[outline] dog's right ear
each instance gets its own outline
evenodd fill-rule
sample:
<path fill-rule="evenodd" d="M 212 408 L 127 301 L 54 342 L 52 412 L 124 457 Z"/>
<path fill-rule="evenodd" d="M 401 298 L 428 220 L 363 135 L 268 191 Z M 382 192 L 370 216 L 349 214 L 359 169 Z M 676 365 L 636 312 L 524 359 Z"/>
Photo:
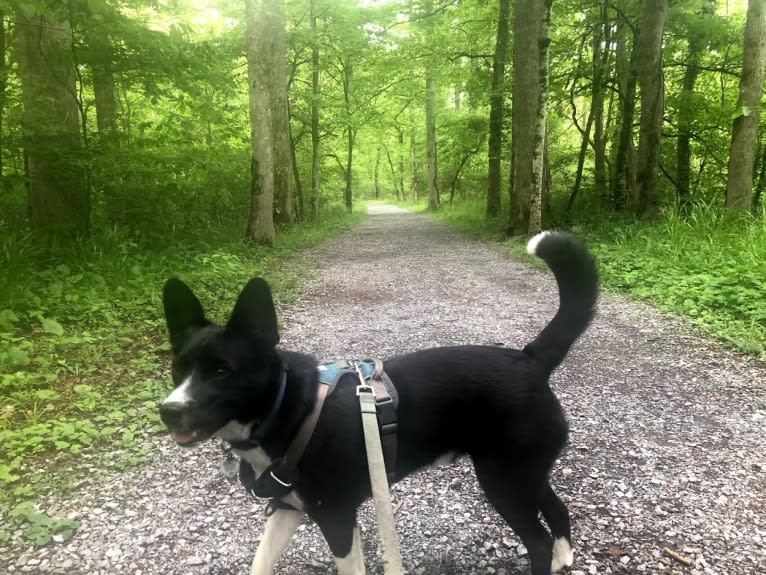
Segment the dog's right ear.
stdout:
<path fill-rule="evenodd" d="M 175 277 L 168 279 L 163 288 L 163 306 L 172 350 L 174 354 L 178 352 L 191 331 L 204 327 L 211 323 L 205 318 L 202 306 L 198 299 L 184 282 Z"/>
<path fill-rule="evenodd" d="M 229 330 L 255 337 L 268 346 L 272 348 L 279 344 L 279 339 L 276 313 L 270 289 L 265 280 L 256 277 L 250 280 L 243 289 L 238 298 L 227 325 Z"/>

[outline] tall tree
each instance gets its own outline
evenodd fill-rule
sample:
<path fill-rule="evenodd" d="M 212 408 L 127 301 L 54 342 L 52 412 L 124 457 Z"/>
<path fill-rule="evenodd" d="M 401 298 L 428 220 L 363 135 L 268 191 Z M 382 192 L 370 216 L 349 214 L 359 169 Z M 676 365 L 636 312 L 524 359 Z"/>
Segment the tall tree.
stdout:
<path fill-rule="evenodd" d="M 246 8 L 246 42 L 249 88 L 249 104 L 251 128 L 251 205 L 248 220 L 246 238 L 257 243 L 273 244 L 275 233 L 273 215 L 274 187 L 274 167 L 273 130 L 275 125 L 272 116 L 272 89 L 277 83 L 273 66 L 273 58 L 284 57 L 284 54 L 274 56 L 272 43 L 273 31 L 269 29 L 270 18 L 267 10 L 273 9 L 273 3 L 269 0 L 245 0 Z"/>
<path fill-rule="evenodd" d="M 504 82 L 505 65 L 509 28 L 510 0 L 499 0 L 498 18 L 496 40 L 493 62 L 493 69 L 490 100 L 488 159 L 487 217 L 492 218 L 499 214 L 501 206 L 501 164 L 502 142 Z"/>
<path fill-rule="evenodd" d="M 646 0 L 644 3 L 637 48 L 637 72 L 641 98 L 641 108 L 635 196 L 634 207 L 641 217 L 652 217 L 656 214 L 658 198 L 658 181 L 660 142 L 662 130 L 664 103 L 664 82 L 662 68 L 662 40 L 668 9 L 668 0 Z"/>
<path fill-rule="evenodd" d="M 539 194 L 539 189 L 535 191 L 536 182 L 534 171 L 535 143 L 540 86 L 540 52 L 529 47 L 538 45 L 545 7 L 545 0 L 516 0 L 514 7 L 513 56 L 512 151 L 510 232 L 526 234 L 529 228 L 529 217 L 531 194 Z"/>
<path fill-rule="evenodd" d="M 87 233 L 89 222 L 89 193 L 83 158 L 75 77 L 75 65 L 72 47 L 72 34 L 69 22 L 57 12 L 56 2 L 46 2 L 37 14 L 27 15 L 26 10 L 18 10 L 16 16 L 16 32 L 18 44 L 19 72 L 22 84 L 24 109 L 23 122 L 23 134 L 27 168 L 30 224 L 38 237 L 53 246 L 67 237 Z"/>
<path fill-rule="evenodd" d="M 426 130 L 426 148 L 427 170 L 426 178 L 428 199 L 428 206 L 430 210 L 437 210 L 439 206 L 439 197 L 437 175 L 436 114 L 436 71 L 433 57 L 429 57 L 426 65 L 425 106 Z M 434 34 L 434 10 L 432 0 L 426 0 L 424 4 L 425 14 L 427 21 L 427 37 L 429 41 L 429 45 L 433 46 Z"/>
<path fill-rule="evenodd" d="M 621 16 L 618 20 L 615 37 L 616 50 L 615 61 L 615 71 L 619 95 L 618 104 L 618 118 L 613 147 L 614 161 L 611 186 L 613 206 L 617 210 L 622 210 L 627 206 L 635 188 L 635 175 L 633 133 L 637 79 L 636 67 L 637 51 L 637 31 L 625 16 Z"/>
<path fill-rule="evenodd" d="M 544 0 L 542 19 L 537 41 L 538 49 L 538 90 L 534 132 L 533 167 L 533 186 L 530 196 L 529 222 L 527 232 L 530 236 L 539 233 L 542 229 L 545 158 L 547 118 L 547 107 L 549 88 L 548 53 L 549 55 L 551 10 L 552 0 Z"/>
<path fill-rule="evenodd" d="M 8 71 L 6 60 L 6 43 L 5 20 L 5 12 L 0 9 L 0 177 L 2 177 L 4 163 L 3 158 L 4 148 L 4 130 L 3 117 L 5 112 L 6 96 L 6 90 Z"/>
<path fill-rule="evenodd" d="M 682 83 L 677 122 L 678 128 L 678 136 L 676 150 L 676 182 L 679 203 L 683 209 L 687 208 L 691 201 L 690 179 L 691 169 L 691 144 L 695 107 L 695 86 L 700 70 L 703 54 L 708 42 L 708 35 L 706 31 L 711 27 L 707 17 L 714 14 L 716 4 L 715 0 L 705 0 L 701 8 L 700 13 L 686 18 L 688 51 Z"/>
<path fill-rule="evenodd" d="M 275 221 L 282 225 L 290 225 L 294 222 L 292 200 L 292 181 L 293 175 L 289 119 L 288 84 L 285 25 L 282 7 L 282 0 L 272 0 L 266 4 L 269 5 L 267 28 L 271 37 L 271 48 L 273 52 L 270 56 L 274 84 L 270 86 L 273 125 L 272 127 L 274 152 L 274 179 Z"/>
<path fill-rule="evenodd" d="M 316 218 L 319 210 L 320 180 L 320 149 L 319 116 L 319 40 L 317 28 L 316 0 L 310 0 L 311 55 L 311 100 L 310 104 L 311 124 L 311 188 L 310 201 L 312 218 Z"/>
<path fill-rule="evenodd" d="M 736 211 L 750 211 L 752 204 L 753 171 L 759 116 L 760 102 L 764 79 L 764 67 L 766 63 L 766 0 L 749 0 L 748 5 L 744 37 L 744 50 L 736 117 L 734 121 L 729 159 L 726 192 L 726 207 Z"/>

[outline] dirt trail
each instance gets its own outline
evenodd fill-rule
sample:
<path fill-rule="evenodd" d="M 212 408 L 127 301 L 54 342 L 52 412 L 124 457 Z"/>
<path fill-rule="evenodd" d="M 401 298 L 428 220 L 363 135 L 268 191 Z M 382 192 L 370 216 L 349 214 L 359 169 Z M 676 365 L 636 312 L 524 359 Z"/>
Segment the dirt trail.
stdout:
<path fill-rule="evenodd" d="M 553 484 L 572 512 L 575 553 L 574 573 L 663 573 L 747 575 L 766 574 L 766 392 L 764 363 L 731 353 L 691 334 L 680 322 L 622 298 L 602 296 L 596 321 L 553 377 L 553 385 L 568 414 L 571 427 L 570 444 L 553 473 Z M 549 321 L 558 303 L 553 276 L 507 258 L 496 249 L 471 241 L 420 215 L 377 205 L 358 228 L 303 257 L 306 265 L 320 270 L 295 305 L 282 311 L 282 347 L 314 353 L 321 360 L 377 355 L 383 357 L 433 345 L 483 343 L 522 347 Z M 92 478 L 66 499 L 50 499 L 45 507 L 59 513 L 76 513 L 83 525 L 70 541 L 39 550 L 26 548 L 17 537 L 0 544 L 0 572 L 111 574 L 246 574 L 262 525 L 261 505 L 219 474 L 220 447 L 212 442 L 197 450 L 180 450 L 164 437 L 149 438 L 155 449 L 148 465 L 132 472 Z M 426 470 L 394 486 L 394 497 L 405 501 L 396 517 L 405 567 L 411 575 L 515 574 L 527 571 L 526 550 L 481 496 L 468 459 L 449 467 Z M 316 527 L 307 523 L 302 527 L 278 567 L 278 574 L 323 574 L 336 572 L 328 550 Z M 368 573 L 381 573 L 370 504 L 360 512 Z M 689 567 L 663 553 L 666 546 L 692 562 Z"/>

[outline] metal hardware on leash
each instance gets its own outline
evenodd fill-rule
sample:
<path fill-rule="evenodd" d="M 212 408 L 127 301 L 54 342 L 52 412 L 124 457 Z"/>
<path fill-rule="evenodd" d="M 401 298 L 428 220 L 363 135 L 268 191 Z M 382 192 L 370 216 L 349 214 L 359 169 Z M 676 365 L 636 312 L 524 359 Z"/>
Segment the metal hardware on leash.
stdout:
<path fill-rule="evenodd" d="M 365 381 L 358 362 L 350 362 L 360 380 L 355 393 L 359 398 L 371 486 L 377 520 L 379 536 L 383 549 L 384 575 L 403 575 L 403 569 L 395 525 L 378 423 L 376 400 L 373 387 Z"/>
<path fill-rule="evenodd" d="M 221 471 L 225 478 L 230 481 L 234 481 L 238 473 L 240 462 L 233 454 L 231 447 L 222 444 L 222 448 L 224 456 L 224 460 L 221 464 Z"/>

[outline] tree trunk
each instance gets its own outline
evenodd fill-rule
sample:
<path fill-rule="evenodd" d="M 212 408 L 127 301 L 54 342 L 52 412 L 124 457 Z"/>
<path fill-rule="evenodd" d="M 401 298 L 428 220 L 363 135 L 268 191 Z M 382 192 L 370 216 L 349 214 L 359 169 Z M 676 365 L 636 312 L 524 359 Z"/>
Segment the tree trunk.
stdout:
<path fill-rule="evenodd" d="M 606 139 L 604 135 L 604 121 L 603 117 L 605 94 L 605 85 L 604 81 L 610 49 L 602 49 L 602 45 L 611 46 L 611 21 L 609 23 L 608 2 L 604 1 L 600 6 L 600 20 L 597 25 L 597 29 L 594 34 L 592 49 L 593 67 L 593 83 L 591 107 L 593 116 L 594 180 L 594 192 L 597 197 L 602 198 L 606 195 L 607 185 L 606 152 Z"/>
<path fill-rule="evenodd" d="M 271 99 L 272 133 L 274 168 L 274 218 L 276 223 L 285 226 L 293 225 L 294 220 L 292 205 L 292 165 L 289 116 L 286 33 L 281 0 L 270 0 L 264 4 L 267 8 L 267 22 L 270 38 L 271 54 L 267 57 L 272 61 L 271 82 L 269 87 Z"/>
<path fill-rule="evenodd" d="M 35 234 L 51 247 L 56 247 L 61 240 L 87 233 L 89 221 L 89 194 L 85 170 L 83 165 L 78 103 L 76 98 L 75 65 L 73 57 L 71 27 L 65 19 L 56 17 L 53 6 L 44 14 L 26 17 L 21 11 L 17 12 L 16 29 L 18 44 L 19 74 L 22 84 L 24 109 L 23 122 L 23 137 L 27 166 L 30 223 Z"/>
<path fill-rule="evenodd" d="M 766 62 L 766 0 L 749 0 L 744 38 L 743 62 L 737 109 L 738 114 L 734 121 L 728 167 L 725 207 L 734 211 L 750 211 L 752 203 L 753 169 L 759 117 L 760 100 L 764 79 L 764 66 Z"/>
<path fill-rule="evenodd" d="M 400 128 L 398 128 L 398 138 L 399 148 L 398 152 L 399 170 L 399 188 L 401 191 L 402 200 L 407 201 L 407 195 L 405 190 L 404 179 L 404 165 L 405 161 L 404 156 L 405 152 L 404 143 L 404 131 Z"/>
<path fill-rule="evenodd" d="M 766 186 L 766 139 L 764 139 L 761 144 L 760 167 L 759 176 L 756 184 L 753 203 L 753 209 L 756 210 L 760 207 L 764 189 Z"/>
<path fill-rule="evenodd" d="M 392 181 L 394 188 L 397 201 L 402 200 L 402 195 L 399 187 L 397 181 L 397 175 L 389 148 L 385 145 L 385 150 L 388 163 L 391 174 Z"/>
<path fill-rule="evenodd" d="M 427 167 L 426 182 L 428 198 L 428 210 L 439 210 L 439 204 L 437 174 L 436 118 L 436 79 L 435 63 L 429 58 L 426 71 L 426 101 L 425 105 L 426 119 L 426 151 Z M 429 41 L 433 41 L 433 0 L 426 0 L 424 4 L 424 11 L 427 16 L 427 37 Z"/>
<path fill-rule="evenodd" d="M 493 72 L 490 99 L 488 158 L 487 218 L 497 217 L 501 209 L 501 167 L 503 108 L 505 63 L 509 29 L 510 0 L 499 0 L 499 9 L 496 42 L 493 64 Z"/>
<path fill-rule="evenodd" d="M 628 24 L 623 22 L 619 28 L 617 45 L 616 68 L 619 91 L 618 126 L 616 137 L 615 154 L 612 188 L 612 197 L 615 210 L 621 210 L 626 207 L 635 187 L 633 128 L 637 80 L 636 68 L 637 46 L 635 30 L 632 35 L 632 47 L 628 58 L 628 45 L 627 36 Z"/>
<path fill-rule="evenodd" d="M 694 90 L 699 71 L 699 65 L 709 37 L 704 26 L 689 27 L 688 35 L 688 50 L 678 110 L 678 138 L 676 152 L 676 182 L 679 206 L 683 211 L 687 210 L 691 202 L 690 180 L 691 166 L 691 152 L 690 148 L 692 123 L 695 115 L 694 110 Z M 708 0 L 702 7 L 701 13 L 705 15 L 711 15 L 715 13 L 716 4 L 715 0 Z"/>
<path fill-rule="evenodd" d="M 319 44 L 317 29 L 316 0 L 310 0 L 310 19 L 312 46 L 312 71 L 311 126 L 312 161 L 311 166 L 311 217 L 316 219 L 319 209 L 320 179 L 320 149 L 319 126 Z"/>
<path fill-rule="evenodd" d="M 296 141 L 293 139 L 292 130 L 288 122 L 288 128 L 290 128 L 290 146 L 291 164 L 295 186 L 295 193 L 293 196 L 293 202 L 294 206 L 293 210 L 297 221 L 303 221 L 305 218 L 304 194 L 297 159 Z"/>
<path fill-rule="evenodd" d="M 512 234 L 528 233 L 531 196 L 536 185 L 534 169 L 535 135 L 538 124 L 537 111 L 539 98 L 540 60 L 539 50 L 529 48 L 538 45 L 545 4 L 543 0 L 516 0 L 514 7 L 513 55 L 512 148 L 512 161 L 511 208 L 509 226 Z"/>
<path fill-rule="evenodd" d="M 638 215 L 650 218 L 656 216 L 658 197 L 658 175 L 660 144 L 663 120 L 664 98 L 664 86 L 662 70 L 662 40 L 668 9 L 668 0 L 645 0 L 638 42 L 637 72 L 641 96 L 641 110 L 636 180 L 637 184 L 634 199 L 634 207 Z"/>
<path fill-rule="evenodd" d="M 410 169 L 410 182 L 411 196 L 414 203 L 418 203 L 418 184 L 419 186 L 417 156 L 415 130 L 412 128 L 410 135 L 409 157 Z"/>
<path fill-rule="evenodd" d="M 5 12 L 0 9 L 0 178 L 2 177 L 4 164 L 3 152 L 5 149 L 3 117 L 5 112 L 7 78 L 8 72 L 6 60 L 6 46 L 5 23 Z"/>
<path fill-rule="evenodd" d="M 426 79 L 426 142 L 428 206 L 429 210 L 438 210 L 439 206 L 437 176 L 436 154 L 437 154 L 436 144 L 435 107 L 435 71 L 431 68 L 428 69 Z"/>
<path fill-rule="evenodd" d="M 273 217 L 274 185 L 274 154 L 271 86 L 275 85 L 273 60 L 279 56 L 274 54 L 272 44 L 273 33 L 269 28 L 269 19 L 266 12 L 268 8 L 268 0 L 246 0 L 246 40 L 249 87 L 249 106 L 251 126 L 251 204 L 246 234 L 247 240 L 268 245 L 273 244 L 275 233 Z"/>
<path fill-rule="evenodd" d="M 352 181 L 352 167 L 354 142 L 356 131 L 351 120 L 351 110 L 350 93 L 353 70 L 352 64 L 347 60 L 341 62 L 343 74 L 343 84 L 344 102 L 347 122 L 346 126 L 347 140 L 347 159 L 345 171 L 345 181 L 344 200 L 347 211 L 351 213 L 353 206 Z"/>
<path fill-rule="evenodd" d="M 527 232 L 530 236 L 537 234 L 542 230 L 543 208 L 543 188 L 545 168 L 545 153 L 547 107 L 549 88 L 548 56 L 550 43 L 550 28 L 552 0 L 545 0 L 545 4 L 538 39 L 538 93 L 535 128 L 534 134 L 533 177 L 534 186 L 530 195 L 530 203 L 529 224 Z"/>
<path fill-rule="evenodd" d="M 381 153 L 381 149 L 379 144 L 376 149 L 375 155 L 373 159 L 373 181 L 374 199 L 378 200 L 380 195 L 379 184 L 379 168 Z"/>
<path fill-rule="evenodd" d="M 93 85 L 97 127 L 100 134 L 110 133 L 115 130 L 117 122 L 117 101 L 115 91 L 115 83 L 113 71 L 113 53 L 111 40 L 105 28 L 92 21 L 88 24 L 96 28 L 88 29 L 87 40 L 92 57 L 90 58 L 93 76 Z"/>

